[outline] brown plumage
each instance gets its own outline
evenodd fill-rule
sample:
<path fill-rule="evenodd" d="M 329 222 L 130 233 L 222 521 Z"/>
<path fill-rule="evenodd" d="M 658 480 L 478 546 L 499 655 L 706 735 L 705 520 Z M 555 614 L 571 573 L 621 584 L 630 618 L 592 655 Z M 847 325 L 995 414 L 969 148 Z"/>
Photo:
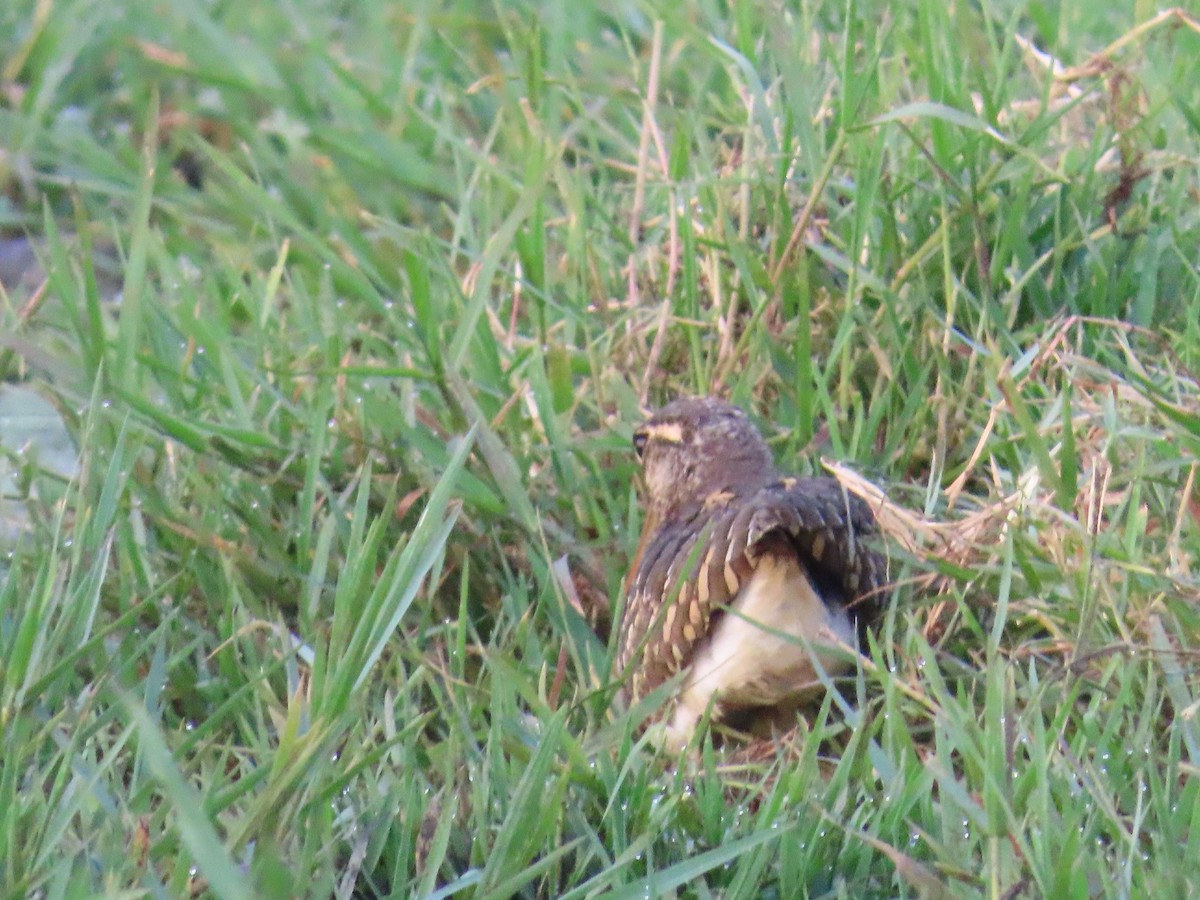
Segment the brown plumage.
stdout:
<path fill-rule="evenodd" d="M 876 531 L 870 507 L 831 478 L 781 478 L 776 471 L 769 449 L 743 411 L 713 398 L 685 398 L 667 405 L 636 430 L 634 442 L 643 467 L 645 518 L 642 536 L 628 576 L 626 604 L 620 627 L 617 672 L 627 675 L 626 696 L 637 699 L 683 671 L 682 688 L 667 721 L 666 744 L 677 748 L 686 744 L 711 701 L 715 719 L 787 713 L 820 683 L 812 654 L 829 675 L 846 669 L 862 628 L 877 616 L 886 561 L 863 540 Z"/>

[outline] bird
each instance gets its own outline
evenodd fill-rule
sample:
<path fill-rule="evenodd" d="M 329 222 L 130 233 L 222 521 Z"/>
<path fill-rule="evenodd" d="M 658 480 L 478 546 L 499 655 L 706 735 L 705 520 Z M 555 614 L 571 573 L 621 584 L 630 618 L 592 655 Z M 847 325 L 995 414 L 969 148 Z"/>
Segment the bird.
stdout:
<path fill-rule="evenodd" d="M 878 617 L 886 584 L 886 557 L 874 547 L 876 524 L 870 505 L 830 477 L 782 477 L 761 434 L 743 410 L 714 397 L 683 397 L 666 404 L 634 430 L 633 445 L 641 466 L 644 515 L 642 533 L 626 578 L 626 596 L 619 623 L 615 665 L 626 701 L 633 702 L 678 677 L 678 693 L 661 714 L 660 740 L 669 750 L 683 750 L 706 718 L 737 728 L 756 721 L 782 726 L 822 686 L 821 669 L 830 677 L 852 668 L 864 629 Z"/>

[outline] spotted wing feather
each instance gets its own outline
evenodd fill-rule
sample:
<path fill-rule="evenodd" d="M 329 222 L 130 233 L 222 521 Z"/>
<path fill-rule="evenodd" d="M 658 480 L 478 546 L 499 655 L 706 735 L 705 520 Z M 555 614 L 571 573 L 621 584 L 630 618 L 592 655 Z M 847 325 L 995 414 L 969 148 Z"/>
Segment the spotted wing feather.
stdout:
<path fill-rule="evenodd" d="M 697 647 L 755 569 L 761 553 L 779 546 L 782 535 L 802 560 L 827 602 L 851 607 L 852 613 L 863 625 L 875 617 L 886 574 L 884 559 L 863 540 L 876 531 L 872 510 L 863 500 L 845 492 L 835 480 L 826 478 L 788 479 L 772 482 L 746 498 L 716 493 L 703 505 L 661 526 L 646 548 L 632 577 L 620 638 L 618 671 L 624 671 L 640 657 L 627 688 L 634 698 L 646 694 L 687 667 Z"/>
<path fill-rule="evenodd" d="M 862 625 L 869 624 L 879 613 L 887 579 L 886 560 L 872 545 L 871 538 L 877 531 L 874 515 L 865 500 L 846 491 L 836 480 L 829 478 L 787 478 L 769 485 L 757 495 L 758 509 L 751 524 L 748 542 L 751 550 L 768 535 L 782 530 L 793 540 L 802 559 L 827 602 L 836 602 L 849 608 Z"/>

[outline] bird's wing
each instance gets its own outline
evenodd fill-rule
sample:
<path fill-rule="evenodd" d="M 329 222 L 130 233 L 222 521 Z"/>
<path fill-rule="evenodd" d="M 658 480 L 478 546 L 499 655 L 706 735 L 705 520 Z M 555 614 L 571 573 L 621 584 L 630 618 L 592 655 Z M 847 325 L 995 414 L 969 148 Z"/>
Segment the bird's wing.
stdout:
<path fill-rule="evenodd" d="M 744 528 L 734 526 L 733 534 L 745 536 L 745 548 L 735 545 L 733 549 L 753 559 L 761 546 L 772 546 L 784 534 L 794 543 L 803 566 L 826 603 L 844 606 L 861 626 L 872 622 L 880 612 L 887 575 L 886 559 L 873 546 L 872 537 L 877 531 L 874 515 L 866 501 L 848 492 L 834 478 L 785 478 L 764 487 L 738 516 L 749 515 Z"/>
<path fill-rule="evenodd" d="M 640 697 L 687 667 L 715 621 L 751 576 L 765 553 L 795 552 L 825 602 L 845 606 L 863 625 L 875 616 L 886 575 L 885 561 L 864 539 L 876 531 L 870 507 L 830 478 L 787 478 L 769 484 L 747 498 L 716 491 L 702 506 L 662 527 L 645 548 L 632 578 L 622 628 L 618 670 L 633 669 L 629 692 Z"/>

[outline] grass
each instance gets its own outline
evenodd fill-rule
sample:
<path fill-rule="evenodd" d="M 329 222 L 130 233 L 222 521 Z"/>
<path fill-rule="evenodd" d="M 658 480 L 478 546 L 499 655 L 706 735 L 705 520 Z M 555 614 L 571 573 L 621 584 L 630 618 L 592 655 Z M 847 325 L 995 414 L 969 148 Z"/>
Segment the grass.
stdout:
<path fill-rule="evenodd" d="M 78 451 L 74 472 L 42 464 L 21 416 L 5 420 L 0 572 L 0 891 L 6 896 L 406 897 L 1187 896 L 1200 891 L 1197 450 L 1200 445 L 1200 28 L 1181 14 L 1155 16 L 1149 4 L 873 2 L 541 4 L 98 3 L 94 0 L 23 0 L 0 10 L 0 210 L 6 247 L 39 256 L 0 296 L 0 376 L 50 402 Z M 628 439 L 644 403 L 711 390 L 752 410 L 786 470 L 812 473 L 829 460 L 881 487 L 897 592 L 861 671 L 809 713 L 802 739 L 770 761 L 740 767 L 707 744 L 677 763 L 644 744 L 635 711 L 612 709 L 611 649 L 572 604 L 573 593 L 609 612 L 640 525 Z"/>

